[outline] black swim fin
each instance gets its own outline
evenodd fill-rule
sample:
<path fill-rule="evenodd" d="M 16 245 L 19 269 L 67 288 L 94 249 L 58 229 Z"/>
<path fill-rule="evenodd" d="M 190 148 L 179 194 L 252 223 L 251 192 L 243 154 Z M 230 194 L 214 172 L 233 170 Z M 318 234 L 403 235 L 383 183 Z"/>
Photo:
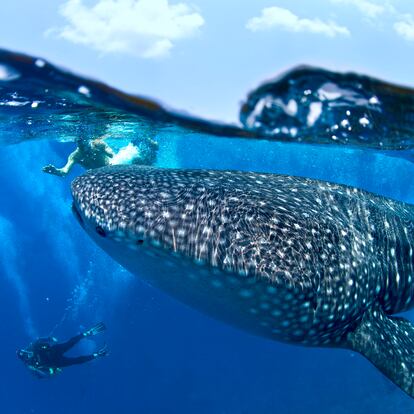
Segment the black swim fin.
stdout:
<path fill-rule="evenodd" d="M 105 324 L 102 322 L 101 322 L 96 325 L 83 333 L 83 336 L 86 337 L 93 336 L 98 334 L 104 331 L 106 328 Z"/>
<path fill-rule="evenodd" d="M 404 318 L 387 316 L 379 306 L 365 312 L 361 322 L 356 329 L 348 334 L 348 346 L 366 357 L 384 374 L 410 396 L 414 398 L 414 327 L 412 323 Z"/>

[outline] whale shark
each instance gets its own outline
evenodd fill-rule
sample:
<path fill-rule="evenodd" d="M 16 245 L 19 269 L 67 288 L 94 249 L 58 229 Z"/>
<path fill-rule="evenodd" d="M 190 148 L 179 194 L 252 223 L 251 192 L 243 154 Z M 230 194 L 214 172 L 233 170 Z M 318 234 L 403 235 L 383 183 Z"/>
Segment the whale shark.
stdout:
<path fill-rule="evenodd" d="M 89 171 L 72 181 L 73 211 L 81 226 L 101 248 L 132 273 L 187 304 L 218 319 L 250 332 L 276 340 L 305 346 L 346 348 L 362 354 L 402 390 L 414 398 L 414 328 L 410 321 L 394 314 L 412 309 L 414 301 L 414 257 L 414 206 L 389 199 L 359 189 L 313 179 L 283 175 L 230 171 L 169 169 L 132 166 L 114 166 Z"/>

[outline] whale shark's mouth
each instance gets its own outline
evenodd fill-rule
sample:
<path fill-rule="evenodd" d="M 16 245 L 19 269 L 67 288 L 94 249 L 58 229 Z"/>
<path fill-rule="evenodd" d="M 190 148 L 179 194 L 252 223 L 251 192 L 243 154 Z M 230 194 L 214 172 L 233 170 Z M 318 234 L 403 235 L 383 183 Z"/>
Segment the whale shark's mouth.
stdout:
<path fill-rule="evenodd" d="M 81 226 L 83 229 L 84 227 L 84 222 L 82 217 L 75 203 L 76 202 L 72 202 L 72 206 L 71 209 L 73 214 L 78 222 Z"/>

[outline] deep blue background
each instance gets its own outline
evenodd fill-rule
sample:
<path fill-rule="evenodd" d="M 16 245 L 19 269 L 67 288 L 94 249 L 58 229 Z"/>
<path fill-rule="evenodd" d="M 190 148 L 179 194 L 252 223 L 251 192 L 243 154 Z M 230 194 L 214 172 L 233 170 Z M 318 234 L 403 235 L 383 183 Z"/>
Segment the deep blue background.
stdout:
<path fill-rule="evenodd" d="M 1 322 L 0 367 L 0 412 L 5 414 L 116 413 L 279 413 L 408 413 L 414 411 L 414 403 L 360 356 L 344 350 L 311 349 L 286 345 L 255 337 L 213 320 L 188 308 L 131 276 L 99 251 L 81 230 L 71 213 L 70 178 L 62 179 L 42 173 L 41 166 L 52 161 L 63 164 L 65 155 L 73 148 L 70 144 L 59 144 L 42 141 L 2 147 L 0 154 L 0 308 Z M 414 201 L 413 165 L 407 161 L 360 152 L 319 147 L 277 145 L 260 142 L 250 144 L 225 140 L 219 141 L 181 138 L 171 146 L 170 161 L 167 154 L 160 158 L 163 165 L 237 168 L 279 172 L 323 178 L 354 185 L 403 200 Z M 112 351 L 108 357 L 85 365 L 66 369 L 61 375 L 49 380 L 39 380 L 33 377 L 15 357 L 15 348 L 27 345 L 33 335 L 48 335 L 56 325 L 54 335 L 62 340 L 103 319 L 108 327 L 106 334 L 96 338 L 96 347 L 106 341 Z M 78 352 L 90 352 L 94 344 L 87 342 L 78 347 Z M 163 146 L 169 137 L 160 138 Z"/>

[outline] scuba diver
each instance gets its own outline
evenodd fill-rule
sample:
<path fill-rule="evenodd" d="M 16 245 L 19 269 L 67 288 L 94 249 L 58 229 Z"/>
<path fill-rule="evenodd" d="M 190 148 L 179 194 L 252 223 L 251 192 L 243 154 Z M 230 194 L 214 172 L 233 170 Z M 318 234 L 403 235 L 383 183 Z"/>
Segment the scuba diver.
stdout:
<path fill-rule="evenodd" d="M 101 322 L 90 329 L 74 337 L 63 343 L 58 343 L 56 338 L 51 337 L 47 338 L 40 338 L 31 344 L 25 349 L 21 349 L 17 350 L 17 357 L 39 378 L 45 378 L 53 376 L 61 372 L 63 367 L 80 364 L 108 355 L 108 351 L 106 345 L 96 352 L 90 355 L 74 357 L 66 357 L 64 354 L 77 344 L 80 340 L 99 334 L 105 330 L 105 325 Z"/>
<path fill-rule="evenodd" d="M 67 175 L 76 163 L 87 169 L 93 169 L 110 165 L 126 164 L 151 165 L 155 162 L 158 148 L 158 143 L 150 138 L 132 140 L 127 146 L 122 148 L 116 154 L 113 150 L 104 140 L 110 135 L 107 134 L 92 140 L 86 140 L 80 138 L 76 140 L 77 148 L 69 155 L 66 163 L 62 168 L 58 168 L 50 164 L 43 167 L 43 172 L 63 177 Z"/>

